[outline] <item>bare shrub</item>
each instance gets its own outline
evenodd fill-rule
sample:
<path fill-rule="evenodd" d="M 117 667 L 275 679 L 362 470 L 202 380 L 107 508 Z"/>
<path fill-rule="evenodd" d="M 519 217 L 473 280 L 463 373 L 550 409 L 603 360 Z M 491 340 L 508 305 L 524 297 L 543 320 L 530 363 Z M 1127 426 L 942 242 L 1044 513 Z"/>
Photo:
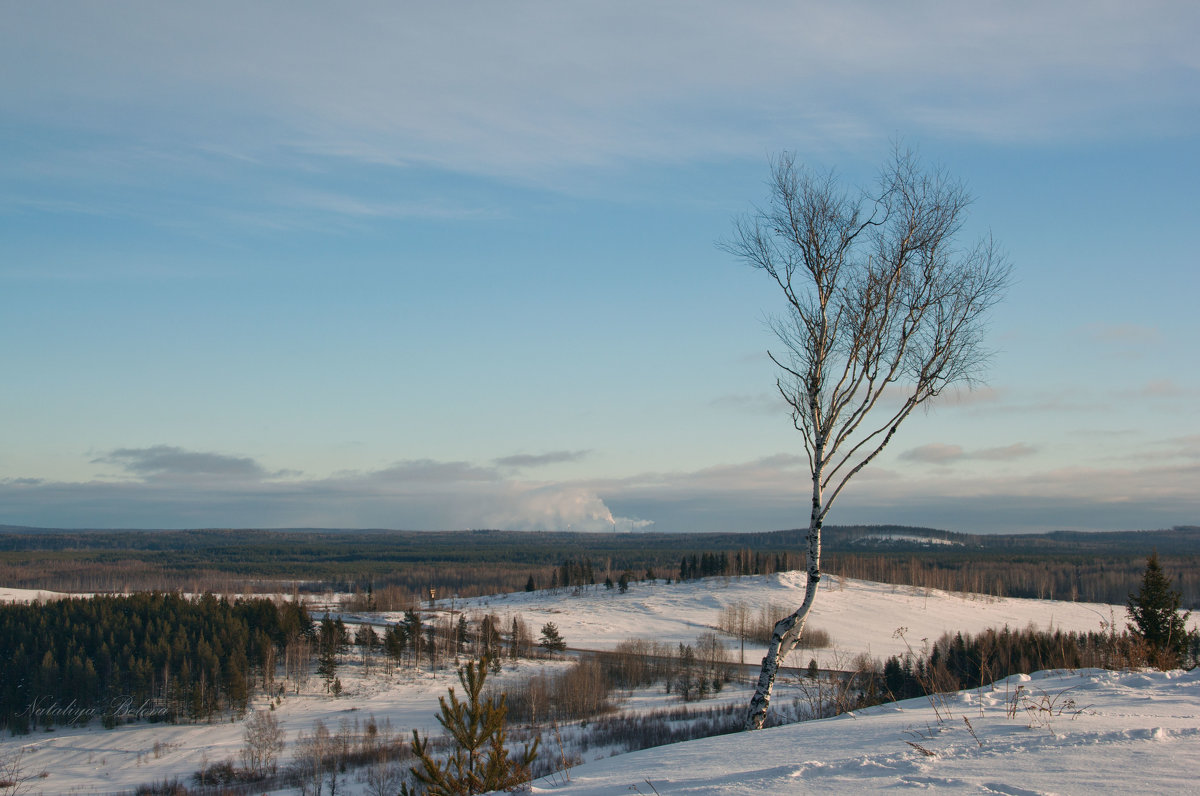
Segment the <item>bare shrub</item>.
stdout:
<path fill-rule="evenodd" d="M 392 796 L 399 791 L 401 786 L 405 781 L 405 773 L 402 766 L 383 757 L 381 757 L 367 766 L 366 777 L 366 791 L 369 796 Z"/>
<path fill-rule="evenodd" d="M 800 695 L 793 699 L 793 716 L 769 716 L 769 724 L 831 717 L 880 702 L 879 689 L 882 679 L 882 672 L 877 661 L 863 652 L 848 660 L 836 655 L 830 671 L 813 675 L 807 668 L 799 679 Z"/>
<path fill-rule="evenodd" d="M 0 752 L 0 793 L 4 796 L 13 796 L 27 792 L 32 784 L 24 769 L 23 763 L 24 751 L 23 747 Z"/>
<path fill-rule="evenodd" d="M 337 770 L 335 751 L 336 745 L 332 736 L 325 724 L 319 718 L 314 724 L 311 734 L 302 732 L 296 740 L 297 750 L 294 763 L 297 784 L 303 796 L 313 794 L 320 796 L 327 774 L 331 784 L 336 788 Z"/>
<path fill-rule="evenodd" d="M 590 656 L 577 661 L 564 671 L 554 675 L 536 675 L 521 685 L 506 689 L 508 714 L 514 721 L 538 723 L 584 719 L 612 710 L 610 681 L 604 667 L 596 657 Z"/>
<path fill-rule="evenodd" d="M 611 683 L 618 688 L 632 688 L 648 686 L 669 678 L 674 670 L 674 650 L 665 643 L 643 639 L 628 639 L 618 643 L 613 651 L 597 653 L 594 657 L 603 665 Z"/>
<path fill-rule="evenodd" d="M 729 704 L 705 708 L 683 706 L 637 714 L 624 713 L 602 717 L 590 723 L 581 741 L 583 751 L 596 747 L 614 747 L 624 752 L 630 752 L 662 745 L 740 731 L 743 725 L 744 714 L 742 706 Z"/>

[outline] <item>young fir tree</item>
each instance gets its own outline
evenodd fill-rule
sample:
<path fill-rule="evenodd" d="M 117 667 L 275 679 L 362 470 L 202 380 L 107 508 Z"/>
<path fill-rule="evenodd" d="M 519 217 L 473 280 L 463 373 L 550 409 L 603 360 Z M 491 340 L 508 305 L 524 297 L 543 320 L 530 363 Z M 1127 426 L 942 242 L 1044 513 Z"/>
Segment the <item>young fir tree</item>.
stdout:
<path fill-rule="evenodd" d="M 498 700 L 484 697 L 483 690 L 487 675 L 488 660 L 469 663 L 459 671 L 459 678 L 465 693 L 465 701 L 460 701 L 452 686 L 447 697 L 439 697 L 440 714 L 437 718 L 454 745 L 446 761 L 435 760 L 430 752 L 428 738 L 422 740 L 417 731 L 413 731 L 413 750 L 421 765 L 411 769 L 413 775 L 430 796 L 456 796 L 514 789 L 529 781 L 538 746 L 536 739 L 532 746 L 526 745 L 516 759 L 510 758 L 506 747 L 506 701 L 503 694 Z M 419 792 L 405 784 L 400 791 L 406 796 Z"/>
<path fill-rule="evenodd" d="M 1192 638 L 1185 625 L 1191 612 L 1179 613 L 1182 593 L 1171 588 L 1171 583 L 1162 570 L 1155 552 L 1148 558 L 1142 584 L 1138 592 L 1130 594 L 1127 603 L 1127 611 L 1136 626 L 1136 632 L 1152 650 L 1153 662 L 1161 668 L 1172 668 L 1179 665 L 1187 654 Z"/>

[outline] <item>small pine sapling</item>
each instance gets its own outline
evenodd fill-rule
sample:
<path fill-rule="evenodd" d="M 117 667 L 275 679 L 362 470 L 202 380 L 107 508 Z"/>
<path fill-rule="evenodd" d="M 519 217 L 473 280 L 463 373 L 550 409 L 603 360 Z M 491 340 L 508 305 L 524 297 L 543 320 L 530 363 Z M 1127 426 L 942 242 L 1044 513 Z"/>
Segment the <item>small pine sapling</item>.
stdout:
<path fill-rule="evenodd" d="M 487 677 L 488 661 L 484 659 L 477 662 L 469 662 L 458 672 L 466 700 L 460 701 L 452 686 L 447 697 L 439 697 L 440 715 L 436 718 L 450 737 L 453 749 L 445 762 L 435 759 L 430 750 L 428 738 L 422 739 L 417 731 L 413 730 L 413 750 L 421 765 L 410 769 L 416 780 L 430 796 L 457 796 L 513 789 L 529 782 L 540 739 L 526 745 L 515 758 L 511 758 L 505 746 L 507 705 L 504 694 L 497 699 L 483 696 L 483 688 Z M 406 796 L 421 792 L 405 784 L 400 791 Z"/>

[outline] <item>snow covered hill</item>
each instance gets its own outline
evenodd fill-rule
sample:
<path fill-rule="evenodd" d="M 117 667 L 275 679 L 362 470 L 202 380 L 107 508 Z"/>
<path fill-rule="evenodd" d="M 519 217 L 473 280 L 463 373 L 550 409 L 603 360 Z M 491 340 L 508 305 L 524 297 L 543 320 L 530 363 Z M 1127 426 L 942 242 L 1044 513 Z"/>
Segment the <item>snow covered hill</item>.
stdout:
<path fill-rule="evenodd" d="M 1042 630 L 1099 631 L 1104 623 L 1116 621 L 1118 629 L 1125 625 L 1125 607 L 1102 604 L 997 597 L 871 582 L 826 574 L 808 623 L 831 634 L 831 647 L 803 652 L 804 660 L 789 663 L 802 665 L 815 655 L 821 668 L 835 668 L 860 653 L 882 658 L 922 648 L 923 638 L 933 643 L 945 632 L 978 632 L 990 627 L 1020 629 L 1033 625 Z M 629 637 L 653 638 L 671 643 L 693 643 L 699 633 L 715 628 L 721 609 L 739 602 L 755 608 L 772 604 L 792 610 L 802 601 L 806 575 L 799 570 L 766 576 L 720 577 L 669 584 L 662 582 L 633 584 L 626 595 L 600 587 L 512 594 L 467 601 L 465 609 L 494 611 L 504 619 L 519 613 L 533 629 L 552 620 L 572 648 L 609 649 Z M 765 646 L 746 644 L 746 662 L 762 660 Z"/>
<path fill-rule="evenodd" d="M 566 784 L 537 783 L 534 793 L 577 796 L 626 793 L 655 794 L 850 794 L 907 789 L 952 793 L 1025 795 L 1042 794 L 1197 794 L 1200 775 L 1200 672 L 1139 673 L 1086 670 L 1077 672 L 1018 675 L 984 689 L 961 692 L 938 700 L 914 699 L 828 719 L 650 749 L 577 767 Z"/>

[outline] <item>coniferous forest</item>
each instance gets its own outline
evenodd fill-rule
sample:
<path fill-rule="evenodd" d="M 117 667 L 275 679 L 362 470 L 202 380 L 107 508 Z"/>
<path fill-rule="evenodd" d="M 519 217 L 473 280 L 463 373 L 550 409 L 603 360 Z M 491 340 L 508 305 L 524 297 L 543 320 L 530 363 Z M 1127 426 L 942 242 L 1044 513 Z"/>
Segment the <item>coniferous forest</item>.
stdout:
<path fill-rule="evenodd" d="M 203 720 L 227 710 L 244 710 L 254 684 L 269 685 L 288 649 L 314 633 L 304 605 L 260 599 L 230 601 L 207 594 L 194 600 L 174 594 L 144 593 L 127 596 L 110 596 L 52 601 L 42 604 L 0 606 L 0 639 L 5 677 L 0 680 L 0 725 L 19 733 L 36 728 L 87 723 L 97 718 L 108 728 L 126 720 Z"/>

